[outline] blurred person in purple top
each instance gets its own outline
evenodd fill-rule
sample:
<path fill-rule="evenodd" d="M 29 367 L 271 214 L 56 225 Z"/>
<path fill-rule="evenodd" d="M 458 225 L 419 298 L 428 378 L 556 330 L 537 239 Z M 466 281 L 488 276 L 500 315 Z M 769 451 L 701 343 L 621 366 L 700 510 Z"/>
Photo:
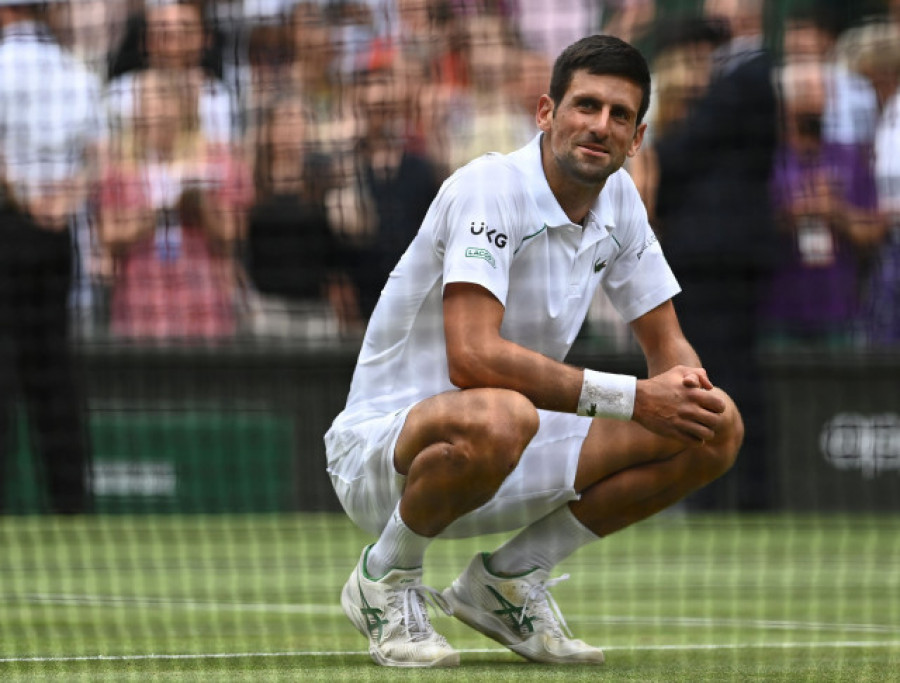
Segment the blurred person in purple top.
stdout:
<path fill-rule="evenodd" d="M 859 310 L 860 286 L 864 258 L 880 239 L 882 233 L 874 211 L 876 203 L 875 186 L 866 146 L 828 142 L 823 137 L 823 116 L 826 94 L 825 74 L 821 63 L 808 61 L 786 65 L 781 72 L 784 119 L 783 141 L 777 151 L 772 186 L 773 198 L 783 247 L 781 260 L 773 275 L 770 290 L 763 310 L 769 341 L 776 345 L 812 344 L 843 347 L 853 342 Z"/>

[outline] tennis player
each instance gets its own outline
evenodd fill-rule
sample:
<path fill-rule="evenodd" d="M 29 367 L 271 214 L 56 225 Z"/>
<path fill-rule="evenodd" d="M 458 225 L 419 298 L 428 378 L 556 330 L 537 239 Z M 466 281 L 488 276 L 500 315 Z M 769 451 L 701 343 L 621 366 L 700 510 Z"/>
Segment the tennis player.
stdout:
<path fill-rule="evenodd" d="M 733 463 L 743 437 L 743 425 L 733 401 L 713 385 L 680 328 L 671 299 L 680 290 L 649 225 L 637 190 L 621 165 L 641 147 L 650 92 L 648 64 L 635 48 L 611 36 L 589 36 L 568 47 L 555 62 L 548 94 L 539 98 L 536 117 L 540 132 L 530 144 L 509 155 L 486 154 L 460 169 L 444 183 L 417 235 L 391 275 L 369 323 L 346 404 L 325 436 L 328 470 L 343 508 L 356 524 L 379 538 L 364 551 L 342 592 L 341 605 L 354 626 L 368 639 L 370 655 L 380 665 L 404 667 L 455 666 L 460 656 L 430 623 L 429 602 L 531 661 L 555 663 L 603 663 L 603 651 L 573 637 L 549 593 L 552 569 L 577 549 L 658 512 L 726 472 Z M 564 362 L 599 285 L 630 326 L 646 357 L 649 380 L 577 367 Z M 422 583 L 425 551 L 436 538 L 457 538 L 515 530 L 519 531 L 495 551 L 478 554 L 443 594 Z"/>

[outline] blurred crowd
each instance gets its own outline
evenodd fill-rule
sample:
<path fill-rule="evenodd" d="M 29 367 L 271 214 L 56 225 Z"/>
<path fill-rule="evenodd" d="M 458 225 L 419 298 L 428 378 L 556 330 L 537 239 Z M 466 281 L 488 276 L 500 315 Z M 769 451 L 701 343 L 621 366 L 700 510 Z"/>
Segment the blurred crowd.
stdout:
<path fill-rule="evenodd" d="M 731 476 L 691 504 L 716 508 L 728 499 L 744 509 L 767 508 L 767 434 L 758 349 L 900 350 L 900 0 L 50 0 L 0 0 L 0 472 L 21 394 L 46 474 L 50 507 L 59 513 L 89 510 L 89 442 L 70 339 L 74 335 L 119 342 L 208 344 L 237 338 L 358 339 L 393 266 L 406 249 L 443 181 L 457 168 L 484 152 L 511 152 L 536 136 L 535 103 L 548 86 L 553 60 L 564 47 L 590 32 L 609 32 L 637 45 L 649 59 L 654 86 L 643 149 L 626 166 L 646 203 L 649 219 L 684 290 L 674 301 L 681 323 L 712 377 L 737 400 L 746 423 L 745 452 Z M 600 293 L 582 333 L 588 341 L 615 350 L 631 348 L 631 334 Z"/>
<path fill-rule="evenodd" d="M 389 273 L 416 231 L 442 181 L 461 165 L 485 152 L 511 152 L 537 134 L 533 113 L 557 52 L 580 36 L 599 31 L 615 34 L 644 48 L 655 76 L 645 147 L 628 167 L 646 202 L 651 222 L 685 290 L 675 305 L 705 360 L 721 349 L 818 347 L 849 348 L 900 347 L 900 0 L 883 0 L 849 18 L 839 3 L 724 0 L 677 4 L 693 11 L 676 13 L 662 0 L 143 0 L 59 0 L 39 8 L 0 1 L 0 149 L 5 206 L 27 213 L 45 232 L 70 236 L 69 317 L 78 333 L 127 340 L 220 340 L 246 335 L 325 339 L 359 336 Z M 629 344 L 628 332 L 598 295 L 584 334 L 618 347 Z M 54 93 L 28 115 L 18 77 Z M 59 73 L 47 72 L 37 45 L 58 45 Z"/>

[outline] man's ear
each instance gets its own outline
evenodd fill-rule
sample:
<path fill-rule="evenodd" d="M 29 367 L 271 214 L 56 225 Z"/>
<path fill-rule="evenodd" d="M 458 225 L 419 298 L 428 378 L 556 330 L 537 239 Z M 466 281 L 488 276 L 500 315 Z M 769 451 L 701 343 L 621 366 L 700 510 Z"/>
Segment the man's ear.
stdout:
<path fill-rule="evenodd" d="M 554 101 L 547 95 L 545 94 L 540 97 L 537 107 L 536 116 L 536 122 L 540 130 L 545 133 L 549 133 L 554 111 Z"/>
<path fill-rule="evenodd" d="M 632 157 L 636 155 L 639 150 L 640 150 L 647 127 L 647 123 L 643 123 L 638 126 L 627 154 L 628 157 Z"/>

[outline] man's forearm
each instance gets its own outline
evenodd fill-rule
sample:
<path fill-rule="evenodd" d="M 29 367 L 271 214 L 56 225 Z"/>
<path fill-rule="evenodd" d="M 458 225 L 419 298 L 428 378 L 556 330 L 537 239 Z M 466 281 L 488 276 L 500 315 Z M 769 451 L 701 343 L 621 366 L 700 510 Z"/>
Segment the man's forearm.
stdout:
<path fill-rule="evenodd" d="M 646 359 L 649 377 L 657 376 L 678 365 L 682 365 L 690 367 L 702 367 L 702 363 L 697 353 L 687 340 L 682 337 L 648 353 Z"/>
<path fill-rule="evenodd" d="M 575 412 L 582 384 L 583 374 L 580 368 L 558 362 L 537 352 L 504 339 L 492 344 L 474 344 L 469 346 L 470 352 L 456 356 L 457 362 L 451 364 L 451 380 L 460 388 L 492 387 L 514 390 L 529 398 L 536 407 L 561 412 Z"/>

